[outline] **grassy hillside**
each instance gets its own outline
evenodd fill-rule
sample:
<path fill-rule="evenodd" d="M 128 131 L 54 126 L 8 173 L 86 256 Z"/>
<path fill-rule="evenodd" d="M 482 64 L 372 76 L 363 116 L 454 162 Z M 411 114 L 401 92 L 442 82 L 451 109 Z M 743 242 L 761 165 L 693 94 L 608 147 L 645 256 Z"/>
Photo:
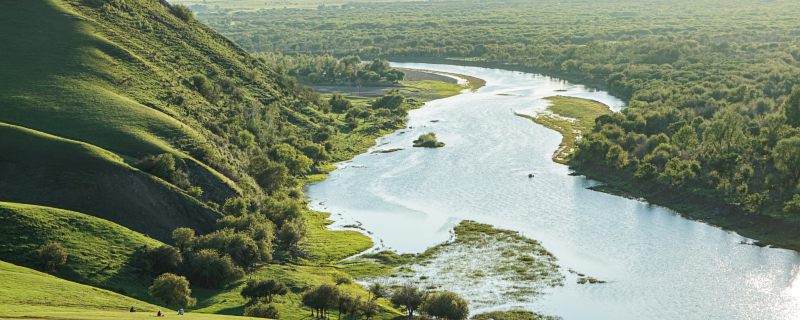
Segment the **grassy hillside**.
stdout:
<path fill-rule="evenodd" d="M 110 220 L 167 242 L 172 230 L 178 227 L 192 227 L 201 232 L 209 231 L 218 214 L 200 202 L 161 180 L 129 166 L 121 157 L 103 149 L 80 142 L 68 140 L 28 129 L 0 123 L 0 149 L 5 150 L 0 156 L 0 200 L 12 202 L 37 204 L 77 211 Z"/>
<path fill-rule="evenodd" d="M 105 290 L 75 283 L 57 278 L 53 276 L 15 265 L 6 262 L 0 261 L 0 295 L 0 318 L 9 319 L 132 319 L 152 318 L 159 307 Z M 250 318 L 188 313 L 183 319 L 207 319 L 211 320 L 222 319 L 250 319 Z M 128 312 L 129 307 L 134 307 L 140 312 L 132 313 Z M 160 309 L 172 315 L 172 310 Z"/>
<path fill-rule="evenodd" d="M 46 207 L 0 202 L 0 256 L 3 260 L 27 267 L 38 267 L 37 250 L 46 243 L 52 241 L 61 243 L 66 249 L 68 256 L 67 263 L 58 269 L 56 275 L 66 279 L 126 293 L 139 298 L 147 298 L 146 287 L 150 280 L 139 275 L 135 269 L 136 250 L 142 246 L 155 247 L 162 243 L 108 221 L 76 212 Z"/>

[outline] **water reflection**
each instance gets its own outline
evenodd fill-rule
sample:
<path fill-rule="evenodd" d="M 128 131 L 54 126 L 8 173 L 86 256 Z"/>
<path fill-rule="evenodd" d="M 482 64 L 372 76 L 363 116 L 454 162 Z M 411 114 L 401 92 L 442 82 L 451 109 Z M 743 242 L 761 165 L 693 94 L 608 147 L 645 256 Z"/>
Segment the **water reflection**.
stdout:
<path fill-rule="evenodd" d="M 799 281 L 800 259 L 795 252 L 740 244 L 745 239 L 736 234 L 683 218 L 671 211 L 639 201 L 587 190 L 594 182 L 570 175 L 567 167 L 553 163 L 549 158 L 561 139 L 557 133 L 515 116 L 512 112 L 535 112 L 548 106 L 541 98 L 559 94 L 593 99 L 606 103 L 618 111 L 624 104 L 613 96 L 543 76 L 492 69 L 418 64 L 400 64 L 404 67 L 431 69 L 473 75 L 487 80 L 487 86 L 478 91 L 432 102 L 424 108 L 411 112 L 406 133 L 389 135 L 380 139 L 381 148 L 405 148 L 395 153 L 360 155 L 344 168 L 333 172 L 328 180 L 309 187 L 308 194 L 314 207 L 343 215 L 336 224 L 343 225 L 358 221 L 387 247 L 403 252 L 419 252 L 432 245 L 447 240 L 451 227 L 461 219 L 470 219 L 517 231 L 536 239 L 557 256 L 562 265 L 608 281 L 605 285 L 586 286 L 573 283 L 554 289 L 534 303 L 497 302 L 500 308 L 520 307 L 573 319 L 800 319 Z M 435 150 L 410 148 L 413 138 L 432 130 L 448 146 Z M 458 292 L 488 289 L 468 286 L 446 288 Z M 529 172 L 536 172 L 535 180 L 526 178 Z"/>

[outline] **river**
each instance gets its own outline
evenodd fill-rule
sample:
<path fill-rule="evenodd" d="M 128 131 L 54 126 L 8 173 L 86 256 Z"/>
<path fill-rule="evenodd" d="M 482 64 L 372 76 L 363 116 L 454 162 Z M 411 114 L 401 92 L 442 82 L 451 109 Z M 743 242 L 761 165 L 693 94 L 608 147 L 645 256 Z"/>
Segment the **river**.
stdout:
<path fill-rule="evenodd" d="M 430 102 L 425 107 L 409 112 L 408 128 L 380 138 L 375 149 L 404 148 L 398 152 L 378 154 L 366 153 L 340 165 L 326 180 L 309 186 L 307 192 L 312 208 L 332 212 L 336 227 L 358 222 L 370 232 L 380 247 L 401 252 L 417 252 L 448 239 L 453 226 L 462 220 L 469 219 L 516 231 L 539 241 L 558 258 L 564 270 L 571 268 L 609 282 L 601 285 L 578 285 L 573 282 L 550 290 L 533 303 L 518 304 L 512 301 L 499 301 L 492 307 L 481 310 L 521 308 L 571 319 L 800 319 L 800 255 L 794 251 L 741 244 L 750 241 L 734 233 L 682 217 L 673 211 L 644 202 L 588 190 L 595 182 L 570 174 L 568 167 L 550 161 L 560 141 L 560 135 L 529 120 L 514 116 L 513 112 L 534 113 L 547 107 L 544 97 L 562 95 L 588 98 L 604 102 L 618 112 L 625 104 L 611 95 L 545 76 L 496 69 L 413 63 L 393 63 L 395 67 L 426 69 L 470 75 L 487 80 L 487 85 L 480 90 Z M 436 149 L 411 148 L 412 140 L 426 132 L 434 132 L 447 147 Z M 471 289 L 466 279 L 463 286 L 444 288 L 460 293 Z M 535 173 L 535 179 L 528 179 L 528 173 Z"/>

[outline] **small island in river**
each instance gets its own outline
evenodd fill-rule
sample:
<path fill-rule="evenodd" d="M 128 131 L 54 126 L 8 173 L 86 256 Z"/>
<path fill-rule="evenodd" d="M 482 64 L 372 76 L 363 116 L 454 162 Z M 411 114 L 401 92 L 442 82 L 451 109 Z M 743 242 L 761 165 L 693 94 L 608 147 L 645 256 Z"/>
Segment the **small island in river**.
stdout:
<path fill-rule="evenodd" d="M 445 143 L 438 141 L 434 132 L 420 135 L 417 139 L 412 142 L 414 147 L 437 148 L 444 147 Z"/>

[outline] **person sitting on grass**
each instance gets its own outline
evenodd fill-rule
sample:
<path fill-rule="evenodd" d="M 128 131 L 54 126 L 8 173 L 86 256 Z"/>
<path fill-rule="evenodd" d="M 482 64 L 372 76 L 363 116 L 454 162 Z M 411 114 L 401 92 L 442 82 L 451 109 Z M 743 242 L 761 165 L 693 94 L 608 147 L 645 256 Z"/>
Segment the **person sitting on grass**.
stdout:
<path fill-rule="evenodd" d="M 157 315 L 155 316 L 159 317 L 163 317 L 164 315 L 160 309 L 157 311 Z"/>
<path fill-rule="evenodd" d="M 184 308 L 183 310 L 182 308 L 178 310 L 178 315 L 184 315 Z"/>

